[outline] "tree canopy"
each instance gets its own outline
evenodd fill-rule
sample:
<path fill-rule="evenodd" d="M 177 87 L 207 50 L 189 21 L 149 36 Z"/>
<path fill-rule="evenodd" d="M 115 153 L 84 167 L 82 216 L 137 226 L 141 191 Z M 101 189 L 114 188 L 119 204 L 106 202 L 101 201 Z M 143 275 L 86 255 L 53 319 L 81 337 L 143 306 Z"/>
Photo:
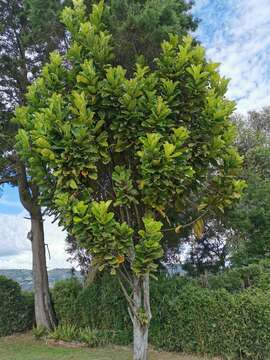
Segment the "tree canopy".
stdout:
<path fill-rule="evenodd" d="M 269 107 L 259 111 L 253 111 L 248 114 L 246 118 L 239 117 L 236 122 L 239 127 L 237 144 L 239 151 L 245 154 L 244 169 L 243 175 L 248 185 L 240 201 L 234 209 L 228 213 L 227 221 L 229 225 L 234 231 L 231 241 L 235 244 L 232 254 L 232 259 L 233 265 L 241 266 L 256 262 L 269 257 L 270 253 L 270 208 L 269 203 L 270 175 L 269 171 L 270 159 L 270 141 L 269 122 L 270 118 Z"/>
<path fill-rule="evenodd" d="M 199 242 L 193 242 L 189 253 L 184 265 L 189 274 L 196 275 L 209 270 L 213 272 L 222 270 L 224 267 L 224 256 L 226 266 L 245 266 L 251 263 L 257 263 L 268 258 L 270 253 L 269 221 L 270 217 L 269 196 L 269 168 L 270 152 L 269 148 L 270 132 L 269 133 L 270 112 L 267 107 L 259 111 L 252 111 L 245 115 L 234 115 L 233 120 L 237 128 L 237 136 L 235 142 L 239 152 L 244 156 L 242 178 L 245 179 L 247 185 L 240 200 L 232 208 L 228 208 L 221 216 L 209 220 L 202 238 Z"/>

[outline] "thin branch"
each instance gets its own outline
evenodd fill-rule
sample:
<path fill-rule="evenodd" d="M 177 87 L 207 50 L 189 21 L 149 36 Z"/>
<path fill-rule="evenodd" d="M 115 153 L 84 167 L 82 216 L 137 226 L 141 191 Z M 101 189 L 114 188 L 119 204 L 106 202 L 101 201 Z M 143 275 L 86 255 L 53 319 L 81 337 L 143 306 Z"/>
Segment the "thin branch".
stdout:
<path fill-rule="evenodd" d="M 13 177 L 5 177 L 0 179 L 0 185 L 2 185 L 8 183 L 13 183 L 13 184 L 17 182 L 17 178 L 15 176 Z"/>
<path fill-rule="evenodd" d="M 123 208 L 121 204 L 120 206 L 120 213 L 121 221 L 124 222 L 125 222 L 125 218 Z"/>
<path fill-rule="evenodd" d="M 132 280 L 130 279 L 128 274 L 123 264 L 123 268 L 126 272 L 126 274 L 123 272 L 122 272 L 120 268 L 118 269 L 120 274 L 125 280 L 129 285 L 131 288 L 133 287 Z"/>
<path fill-rule="evenodd" d="M 128 308 L 128 312 L 133 325 L 134 325 L 134 317 L 131 311 L 129 305 Z"/>
<path fill-rule="evenodd" d="M 127 221 L 128 225 L 131 226 L 129 212 L 127 206 L 125 206 L 125 209 Z"/>
<path fill-rule="evenodd" d="M 131 310 L 133 311 L 134 315 L 136 314 L 135 310 L 135 306 L 134 306 L 132 298 L 128 295 L 127 291 L 124 286 L 119 276 L 117 277 L 120 284 L 122 290 L 127 301 L 129 305 Z"/>
<path fill-rule="evenodd" d="M 181 226 L 181 230 L 182 229 L 189 227 L 202 218 L 208 213 L 208 210 L 206 211 L 198 217 L 190 222 Z M 168 232 L 174 230 L 176 230 L 174 229 L 178 226 L 174 226 L 176 227 L 168 228 L 161 231 L 164 232 Z"/>
<path fill-rule="evenodd" d="M 138 228 L 140 228 L 141 222 L 139 212 L 137 205 L 137 204 L 134 203 L 134 207 L 136 216 L 137 224 Z"/>

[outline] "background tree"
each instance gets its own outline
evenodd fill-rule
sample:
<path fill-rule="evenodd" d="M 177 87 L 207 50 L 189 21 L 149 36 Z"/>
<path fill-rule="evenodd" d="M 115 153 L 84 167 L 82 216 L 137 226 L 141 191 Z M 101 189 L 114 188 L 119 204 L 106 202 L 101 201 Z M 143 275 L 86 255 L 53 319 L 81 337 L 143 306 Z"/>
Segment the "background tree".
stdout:
<path fill-rule="evenodd" d="M 38 189 L 29 176 L 26 166 L 18 157 L 14 147 L 14 139 L 17 127 L 10 121 L 15 106 L 24 104 L 27 87 L 39 72 L 41 67 L 48 59 L 48 55 L 53 49 L 62 47 L 65 32 L 64 28 L 57 18 L 64 4 L 54 0 L 47 1 L 35 0 L 6 1 L 2 0 L 0 4 L 0 19 L 1 23 L 0 32 L 0 126 L 1 130 L 0 143 L 1 158 L 0 163 L 0 185 L 7 183 L 18 186 L 21 203 L 31 216 L 31 239 L 33 259 L 33 271 L 35 295 L 35 312 L 37 325 L 41 325 L 50 328 L 54 327 L 55 321 L 50 300 L 45 255 L 43 221 L 41 209 L 38 200 Z"/>
<path fill-rule="evenodd" d="M 161 49 L 160 45 L 163 40 L 168 39 L 168 34 L 173 33 L 181 36 L 186 35 L 188 31 L 194 31 L 197 27 L 198 22 L 192 16 L 190 12 L 194 2 L 188 2 L 184 0 L 139 0 L 111 0 L 106 3 L 111 7 L 108 13 L 104 18 L 105 26 L 111 31 L 116 64 L 120 64 L 126 68 L 130 75 L 134 69 L 134 64 L 137 58 L 142 56 L 146 64 L 152 67 L 154 66 L 154 60 L 159 54 Z"/>
<path fill-rule="evenodd" d="M 89 19 L 82 1 L 74 1 L 74 8 L 65 8 L 62 18 L 71 36 L 71 44 L 66 56 L 52 53 L 50 63 L 43 68 L 41 76 L 29 87 L 27 107 L 17 108 L 16 118 L 21 127 L 17 136 L 18 146 L 24 159 L 28 162 L 33 177 L 39 187 L 42 204 L 49 208 L 80 244 L 92 254 L 101 272 L 105 267 L 118 276 L 123 291 L 126 297 L 134 331 L 134 360 L 143 360 L 147 359 L 148 328 L 151 318 L 149 284 L 149 277 L 157 268 L 156 262 L 162 255 L 161 240 L 164 232 L 171 230 L 170 211 L 175 208 L 175 202 L 187 208 L 194 198 L 197 202 L 196 213 L 190 224 L 179 224 L 174 231 L 180 232 L 181 227 L 193 226 L 194 234 L 199 238 L 203 230 L 203 216 L 227 205 L 239 196 L 244 184 L 237 179 L 242 160 L 232 144 L 235 133 L 229 117 L 234 107 L 233 103 L 225 99 L 227 83 L 216 71 L 217 65 L 206 61 L 203 48 L 194 44 L 191 37 L 181 39 L 176 34 L 162 44 L 162 50 L 155 72 L 138 64 L 131 79 L 127 78 L 125 69 L 121 66 L 111 66 L 112 52 L 109 35 L 102 22 L 103 1 L 94 7 Z"/>
<path fill-rule="evenodd" d="M 247 186 L 241 199 L 232 209 L 228 209 L 220 218 L 219 222 L 219 226 L 212 226 L 210 232 L 206 231 L 202 239 L 198 242 L 194 241 L 189 253 L 185 262 L 184 267 L 191 275 L 197 275 L 207 269 L 214 272 L 217 270 L 216 265 L 223 261 L 224 254 L 223 249 L 226 252 L 227 266 L 243 266 L 269 258 L 270 252 L 270 222 L 269 192 L 270 180 L 270 174 L 269 170 L 270 166 L 270 132 L 269 128 L 270 120 L 270 108 L 266 107 L 260 111 L 251 111 L 246 116 L 238 115 L 234 116 L 233 120 L 237 127 L 237 134 L 236 143 L 239 153 L 244 155 L 244 163 L 242 177 L 247 181 Z M 221 256 L 215 259 L 211 259 L 212 246 L 217 244 L 221 245 Z M 218 269 L 222 270 L 223 266 Z"/>
<path fill-rule="evenodd" d="M 255 111 L 249 112 L 246 118 L 240 117 L 236 120 L 239 129 L 238 133 L 237 144 L 239 151 L 245 154 L 244 169 L 243 175 L 248 185 L 241 200 L 233 210 L 228 213 L 228 224 L 233 230 L 231 242 L 235 244 L 232 256 L 232 264 L 238 266 L 260 261 L 270 256 L 270 195 L 270 133 L 269 129 L 270 119 L 270 109 L 266 108 L 261 111 Z"/>
<path fill-rule="evenodd" d="M 213 273 L 217 273 L 225 269 L 228 265 L 230 252 L 231 248 L 229 242 L 227 241 L 230 230 L 226 230 L 222 221 L 215 219 L 207 221 L 201 238 L 197 239 L 193 236 L 189 239 L 185 241 L 186 246 L 190 249 L 183 263 L 183 268 L 189 275 L 194 276 L 205 275 L 209 272 Z"/>

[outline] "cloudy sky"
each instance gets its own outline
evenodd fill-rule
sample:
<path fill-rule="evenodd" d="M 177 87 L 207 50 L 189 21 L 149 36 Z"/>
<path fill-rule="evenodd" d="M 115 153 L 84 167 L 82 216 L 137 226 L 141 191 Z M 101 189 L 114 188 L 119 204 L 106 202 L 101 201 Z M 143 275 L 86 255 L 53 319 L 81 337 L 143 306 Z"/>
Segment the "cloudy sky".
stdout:
<path fill-rule="evenodd" d="M 270 0 L 197 0 L 193 12 L 195 16 L 201 19 L 200 25 L 196 35 L 207 49 L 207 56 L 214 61 L 221 63 L 220 72 L 231 79 L 228 96 L 237 101 L 237 111 L 244 113 L 252 109 L 258 109 L 270 104 Z M 30 225 L 27 214 L 20 205 L 16 188 L 5 187 L 0 198 L 0 268 L 31 268 L 31 256 L 30 243 L 27 237 Z M 49 219 L 45 219 L 45 236 L 51 252 L 51 260 L 47 259 L 49 268 L 62 267 L 68 267 L 72 266 L 66 261 L 65 246 L 65 233 L 55 225 L 51 223 Z"/>

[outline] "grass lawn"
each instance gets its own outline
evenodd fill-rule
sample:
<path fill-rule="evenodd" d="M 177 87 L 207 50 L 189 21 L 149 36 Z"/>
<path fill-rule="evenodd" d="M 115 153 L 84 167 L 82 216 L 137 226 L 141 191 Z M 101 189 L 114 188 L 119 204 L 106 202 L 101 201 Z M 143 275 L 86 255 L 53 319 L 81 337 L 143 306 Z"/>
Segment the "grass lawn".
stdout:
<path fill-rule="evenodd" d="M 24 335 L 14 336 L 0 338 L 0 360 L 132 360 L 131 349 L 119 347 L 111 347 L 100 349 L 89 349 L 85 348 L 77 349 L 71 349 L 57 346 L 47 345 L 45 342 L 33 340 L 31 334 Z M 151 351 L 150 360 L 201 360 L 204 358 L 160 352 Z"/>

